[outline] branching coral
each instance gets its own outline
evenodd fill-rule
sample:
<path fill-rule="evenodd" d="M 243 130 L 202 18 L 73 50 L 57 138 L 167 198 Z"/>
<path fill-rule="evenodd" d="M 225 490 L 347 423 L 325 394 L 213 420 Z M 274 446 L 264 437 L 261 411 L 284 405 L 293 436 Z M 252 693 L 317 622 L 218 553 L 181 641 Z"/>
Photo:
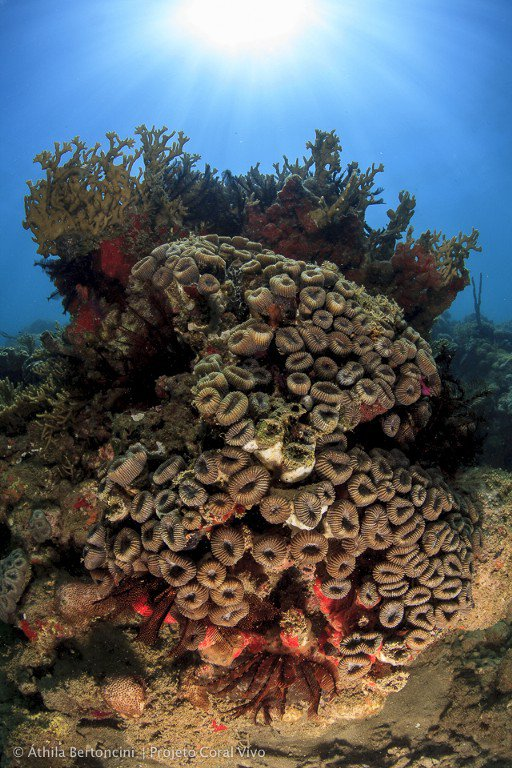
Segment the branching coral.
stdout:
<path fill-rule="evenodd" d="M 157 129 L 140 126 L 135 132 L 138 139 L 122 139 L 114 132 L 107 133 L 108 149 L 103 149 L 99 143 L 90 148 L 77 137 L 61 145 L 56 142 L 54 152 L 44 151 L 35 158 L 45 172 L 45 177 L 35 183 L 29 182 L 29 193 L 25 199 L 25 228 L 30 230 L 44 260 L 40 263 L 54 281 L 65 302 L 65 307 L 75 315 L 82 313 L 81 321 L 89 331 L 92 320 L 90 306 L 86 316 L 82 309 L 83 296 L 93 291 L 98 302 L 102 293 L 109 291 L 112 299 L 119 283 L 124 284 L 139 251 L 146 249 L 181 222 L 183 209 L 179 198 L 171 199 L 165 194 L 164 177 L 169 168 L 183 156 L 183 148 L 188 139 L 182 133 L 168 132 L 166 128 Z"/>
<path fill-rule="evenodd" d="M 58 435 L 61 436 L 73 422 L 73 415 L 76 415 L 76 411 L 79 407 L 79 403 L 74 400 L 70 392 L 65 390 L 59 390 L 50 400 L 47 408 L 44 412 L 36 414 L 36 418 L 39 423 L 41 431 L 41 438 L 43 443 L 47 443 L 54 437 Z"/>
<path fill-rule="evenodd" d="M 429 345 L 405 322 L 398 306 L 384 297 L 374 298 L 344 277 L 333 264 L 313 266 L 277 255 L 244 238 L 190 237 L 159 248 L 132 268 L 127 308 L 106 345 L 122 371 L 136 358 L 141 338 L 148 349 L 163 326 L 170 329 L 169 340 L 195 355 L 193 400 L 205 429 L 199 456 L 172 454 L 163 459 L 161 451 L 137 442 L 110 465 L 99 489 L 104 517 L 89 532 L 84 564 L 114 599 L 136 604 L 147 618 L 141 637 L 154 642 L 163 623 L 179 622 L 179 650 L 196 650 L 214 664 L 229 668 L 214 687 L 228 695 L 242 693 L 244 701 L 233 713 L 261 712 L 266 720 L 291 700 L 304 698 L 315 712 L 321 695 L 372 677 L 375 663 L 393 665 L 391 648 L 400 643 L 405 656 L 418 652 L 438 630 L 455 624 L 459 612 L 471 607 L 471 581 L 479 515 L 470 499 L 452 491 L 438 471 L 413 464 L 396 446 L 407 446 L 430 419 L 429 399 L 439 395 L 441 382 Z M 130 594 L 139 580 L 148 586 L 143 608 Z M 374 443 L 360 442 L 372 424 L 381 424 L 380 442 L 373 431 Z M 125 335 L 136 305 L 138 322 L 136 338 Z"/>
<path fill-rule="evenodd" d="M 389 222 L 385 228 L 373 230 L 365 220 L 368 207 L 382 202 L 376 180 L 383 167 L 374 165 L 363 172 L 355 162 L 341 168 L 341 145 L 335 132 L 316 131 L 315 141 L 307 143 L 308 154 L 301 161 L 274 163 L 274 173 L 262 174 L 257 163 L 245 174 L 236 176 L 227 171 L 220 176 L 208 164 L 203 171 L 197 168 L 198 156 L 185 153 L 186 136 L 141 126 L 136 131 L 137 139 L 122 140 L 114 133 L 107 134 L 110 148 L 103 150 L 99 144 L 89 149 L 78 139 L 55 147 L 55 153 L 43 152 L 37 158 L 47 177 L 31 184 L 27 198 L 25 227 L 31 230 L 44 258 L 42 264 L 55 282 L 75 320 L 77 333 L 94 333 L 102 319 L 113 309 L 123 309 L 124 294 L 118 284 L 125 285 L 134 262 L 172 232 L 179 235 L 200 231 L 246 236 L 290 257 L 316 262 L 331 261 L 348 271 L 348 276 L 371 291 L 390 295 L 404 308 L 407 320 L 420 330 L 427 330 L 435 318 L 468 282 L 465 261 L 471 250 L 477 250 L 477 233 L 448 239 L 436 233 L 426 232 L 413 242 L 410 227 L 416 199 L 402 191 L 397 207 L 388 211 Z M 407 230 L 407 240 L 400 242 Z"/>
<path fill-rule="evenodd" d="M 416 198 L 405 191 L 399 192 L 399 204 L 395 210 L 391 209 L 387 210 L 388 223 L 386 227 L 376 230 L 371 230 L 368 237 L 367 250 L 372 261 L 388 261 L 393 256 L 397 243 L 407 231 L 415 210 L 416 202 Z"/>
<path fill-rule="evenodd" d="M 278 163 L 274 165 L 276 176 L 266 177 L 266 187 L 274 191 L 274 197 L 252 195 L 247 202 L 244 233 L 290 257 L 321 261 L 329 259 L 344 267 L 359 267 L 364 257 L 364 220 L 367 207 L 383 201 L 378 198 L 383 189 L 375 187 L 375 176 L 383 170 L 383 166 L 373 166 L 363 173 L 356 163 L 352 163 L 342 172 L 340 159 L 341 146 L 335 132 L 316 131 L 315 141 L 307 144 L 310 155 L 292 163 L 285 157 L 282 169 Z M 239 183 L 246 189 L 245 178 L 251 179 L 251 172 L 245 177 L 239 177 Z"/>
<path fill-rule="evenodd" d="M 9 433 L 24 432 L 31 419 L 49 407 L 52 399 L 56 394 L 64 377 L 64 365 L 62 360 L 52 356 L 51 352 L 43 346 L 33 346 L 28 342 L 21 356 L 22 364 L 18 370 L 19 376 L 11 370 L 8 377 L 0 380 L 0 428 Z M 56 343 L 57 338 L 48 333 L 48 338 Z"/>
<path fill-rule="evenodd" d="M 8 378 L 2 378 L 0 381 L 0 409 L 10 406 L 15 402 L 17 396 L 22 388 L 20 384 L 16 385 Z"/>
<path fill-rule="evenodd" d="M 400 303 L 411 322 L 421 330 L 428 330 L 433 319 L 450 307 L 457 294 L 469 284 L 469 274 L 466 267 L 466 262 L 472 250 L 477 251 L 482 250 L 477 244 L 478 232 L 474 229 L 470 236 L 461 234 L 448 239 L 440 233 L 427 232 L 414 242 L 410 234 L 407 241 L 398 245 L 391 259 L 392 272 L 388 278 L 388 295 L 399 299 Z"/>
<path fill-rule="evenodd" d="M 56 384 L 54 378 L 49 378 L 39 385 L 33 384 L 23 387 L 11 388 L 8 384 L 3 386 L 5 390 L 9 390 L 9 394 L 4 403 L 0 403 L 0 428 L 9 434 L 26 429 L 27 424 L 34 416 L 47 408 L 56 390 Z"/>
<path fill-rule="evenodd" d="M 93 408 L 94 396 L 90 391 L 85 392 L 83 387 L 81 363 L 73 355 L 67 356 L 60 334 L 44 333 L 42 345 L 33 348 L 31 354 L 25 353 L 23 366 L 24 380 L 15 385 L 10 378 L 0 379 L 0 429 L 10 435 L 20 435 L 27 432 L 42 451 L 47 460 L 53 452 L 54 463 L 59 462 L 59 471 L 63 471 L 66 466 L 69 471 L 71 456 L 68 449 L 63 459 L 62 453 L 84 429 L 83 418 L 86 414 L 90 417 Z M 90 424 L 91 433 L 98 426 Z"/>
<path fill-rule="evenodd" d="M 434 318 L 450 306 L 457 293 L 470 283 L 465 261 L 472 250 L 480 250 L 477 244 L 478 232 L 449 238 L 427 231 L 414 242 L 410 226 L 416 203 L 415 198 L 405 191 L 400 192 L 398 208 L 388 210 L 388 226 L 374 230 L 364 221 L 367 206 L 382 202 L 379 196 L 383 189 L 375 187 L 375 177 L 384 167 L 374 165 L 364 173 L 352 162 L 342 174 L 340 161 L 341 147 L 334 134 L 317 131 L 316 142 L 307 144 L 312 155 L 292 165 L 286 158 L 283 171 L 276 165 L 277 185 L 275 197 L 271 204 L 249 201 L 245 232 L 290 257 L 318 260 L 328 259 L 343 267 L 354 280 L 367 288 L 392 297 L 403 307 L 408 320 L 420 331 L 428 330 Z M 399 243 L 407 231 L 407 241 Z"/>
<path fill-rule="evenodd" d="M 158 216 L 160 224 L 168 227 L 175 222 L 176 208 L 162 199 L 164 173 L 170 163 L 183 154 L 183 147 L 187 140 L 182 132 L 168 134 L 165 127 L 158 130 L 141 126 L 134 131 L 140 140 L 140 146 L 135 148 L 135 139 L 122 139 L 114 132 L 107 133 L 108 147 L 105 151 L 99 143 L 90 148 L 77 137 L 61 145 L 56 142 L 54 152 L 44 151 L 34 158 L 45 172 L 45 178 L 34 183 L 28 182 L 30 192 L 25 201 L 25 228 L 31 230 L 38 245 L 38 252 L 45 257 L 59 255 L 59 243 L 62 238 L 82 238 L 95 246 L 109 234 L 117 233 L 129 223 L 128 216 L 141 213 L 141 207 L 151 215 Z M 141 159 L 144 167 L 137 165 Z"/>
<path fill-rule="evenodd" d="M 109 148 L 103 151 L 99 143 L 90 148 L 76 136 L 72 141 L 55 145 L 54 153 L 45 150 L 35 157 L 45 174 L 45 178 L 35 183 L 29 182 L 30 193 L 25 200 L 25 228 L 31 230 L 38 245 L 38 252 L 45 257 L 58 254 L 58 242 L 60 238 L 72 236 L 86 237 L 93 241 L 106 231 L 120 226 L 128 210 L 136 204 L 139 185 L 139 180 L 131 171 L 142 152 L 141 148 L 128 155 L 124 150 L 132 149 L 135 143 L 133 139 L 122 140 L 115 132 L 107 134 Z"/>

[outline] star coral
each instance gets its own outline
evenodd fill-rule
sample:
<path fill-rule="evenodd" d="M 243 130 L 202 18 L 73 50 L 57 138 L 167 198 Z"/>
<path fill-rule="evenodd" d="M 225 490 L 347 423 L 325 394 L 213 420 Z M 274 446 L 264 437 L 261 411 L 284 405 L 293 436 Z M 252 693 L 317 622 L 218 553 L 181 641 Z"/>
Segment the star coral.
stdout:
<path fill-rule="evenodd" d="M 197 455 L 164 451 L 139 442 L 111 462 L 97 492 L 104 514 L 88 535 L 84 561 L 94 579 L 117 600 L 133 605 L 131 585 L 139 583 L 145 592 L 141 639 L 155 643 L 164 622 L 178 622 L 181 635 L 173 654 L 191 649 L 225 670 L 211 688 L 244 699 L 233 713 L 261 712 L 267 721 L 291 700 L 304 698 L 315 712 L 322 694 L 372 678 L 375 663 L 393 665 L 383 648 L 398 642 L 405 656 L 413 654 L 472 605 L 473 548 L 478 545 L 478 511 L 470 499 L 450 488 L 438 470 L 412 463 L 397 446 L 408 446 L 429 420 L 429 399 L 440 393 L 441 381 L 428 344 L 407 324 L 398 305 L 384 297 L 373 297 L 343 276 L 334 264 L 311 265 L 280 256 L 247 239 L 210 236 L 186 238 L 160 247 L 133 267 L 128 286 L 127 308 L 105 338 L 109 359 L 122 371 L 134 363 L 142 339 L 149 350 L 165 328 L 169 344 L 178 344 L 193 363 L 193 401 L 204 428 Z M 211 276 L 215 290 L 204 294 L 197 288 Z M 137 317 L 137 336 L 124 334 Z M 397 423 L 390 434 L 389 417 Z"/>
<path fill-rule="evenodd" d="M 30 564 L 23 550 L 19 549 L 15 549 L 0 561 L 0 620 L 7 622 L 11 619 L 15 611 L 16 605 L 20 599 L 29 581 L 31 569 Z"/>

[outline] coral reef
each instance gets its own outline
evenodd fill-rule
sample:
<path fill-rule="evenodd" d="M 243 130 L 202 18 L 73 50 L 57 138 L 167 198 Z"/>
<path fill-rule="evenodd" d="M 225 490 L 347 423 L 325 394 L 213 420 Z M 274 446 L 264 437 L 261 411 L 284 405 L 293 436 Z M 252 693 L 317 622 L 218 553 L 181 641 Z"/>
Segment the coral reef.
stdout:
<path fill-rule="evenodd" d="M 381 189 L 374 184 L 383 167 L 375 165 L 363 172 L 356 163 L 341 166 L 341 145 L 335 132 L 316 131 L 315 141 L 307 143 L 308 155 L 301 161 L 274 163 L 274 173 L 264 175 L 257 165 L 238 177 L 227 171 L 220 175 L 207 165 L 203 172 L 197 169 L 198 156 L 185 153 L 186 136 L 140 125 L 134 139 L 121 139 L 116 133 L 107 133 L 108 149 L 98 144 L 89 149 L 78 137 L 36 157 L 47 176 L 29 185 L 24 226 L 32 231 L 45 270 L 50 274 L 74 319 L 69 333 L 80 339 L 93 333 L 112 308 L 123 309 L 124 292 L 119 288 L 125 285 L 134 262 L 171 234 L 179 236 L 192 232 L 245 236 L 293 259 L 318 262 L 331 261 L 341 267 L 347 276 L 373 293 L 390 295 L 403 307 L 407 321 L 422 333 L 428 331 L 435 317 L 448 308 L 458 292 L 470 283 L 465 261 L 472 250 L 479 250 L 476 231 L 451 237 L 428 231 L 415 240 L 410 225 L 415 206 L 415 197 L 401 191 L 396 209 L 389 209 L 387 227 L 372 229 L 365 219 L 368 207 L 382 202 Z"/>
<path fill-rule="evenodd" d="M 395 677 L 379 677 L 364 683 L 361 693 L 355 686 L 344 689 L 328 703 L 320 703 L 320 718 L 298 721 L 290 700 L 283 720 L 274 720 L 271 730 L 252 726 L 246 716 L 231 722 L 218 709 L 215 698 L 207 698 L 190 674 L 190 654 L 177 665 L 169 658 L 169 645 L 177 635 L 175 623 L 166 624 L 162 639 L 154 646 L 132 642 L 142 617 L 130 611 L 114 616 L 112 602 L 101 601 L 102 594 L 95 584 L 66 580 L 62 562 L 53 571 L 34 564 L 34 578 L 22 599 L 23 639 L 17 637 L 18 631 L 0 623 L 3 645 L 0 663 L 3 757 L 7 768 L 25 768 L 42 763 L 40 758 L 14 758 L 13 747 L 59 748 L 65 753 L 57 761 L 66 768 L 76 768 L 69 748 L 98 749 L 98 760 L 110 761 L 101 749 L 134 749 L 140 763 L 143 749 L 154 745 L 156 753 L 150 759 L 157 765 L 167 765 L 172 758 L 165 750 L 170 745 L 191 751 L 203 746 L 205 768 L 216 768 L 225 756 L 236 755 L 241 764 L 257 768 L 332 766 L 341 760 L 354 768 L 374 761 L 390 768 L 461 768 L 469 763 L 477 768 L 507 763 L 510 753 L 509 727 L 510 693 L 501 692 L 512 635 L 510 625 L 512 548 L 510 535 L 512 516 L 511 477 L 504 472 L 473 470 L 460 478 L 471 492 L 478 493 L 485 507 L 483 548 L 474 582 L 475 606 L 446 638 L 438 640 L 404 669 L 395 666 Z M 143 677 L 147 701 L 140 718 L 124 718 L 111 710 L 102 695 L 103 684 L 117 677 Z M 297 616 L 289 615 L 285 626 L 296 625 Z M 73 513 L 84 525 L 83 507 Z M 93 613 L 105 618 L 91 623 Z M 60 599 L 56 604 L 55 578 Z M 139 602 L 138 611 L 147 613 Z"/>
<path fill-rule="evenodd" d="M 386 228 L 373 230 L 365 220 L 368 207 L 381 202 L 376 180 L 382 168 L 343 167 L 337 134 L 318 132 L 302 162 L 286 159 L 268 175 L 255 166 L 240 176 L 197 167 L 199 157 L 185 153 L 186 136 L 140 126 L 135 143 L 109 133 L 107 149 L 75 140 L 39 157 L 47 176 L 29 187 L 25 223 L 72 320 L 65 329 L 42 333 L 40 343 L 6 352 L 0 392 L 0 527 L 4 543 L 0 571 L 2 635 L 9 639 L 0 662 L 1 684 L 10 702 L 7 744 L 112 744 L 113 734 L 126 747 L 174 742 L 177 732 L 186 747 L 236 745 L 259 732 L 249 721 L 272 723 L 278 734 L 295 739 L 300 718 L 310 754 L 318 754 L 318 726 L 324 736 L 344 718 L 364 718 L 382 708 L 390 693 L 404 692 L 409 673 L 436 656 L 431 647 L 450 632 L 476 631 L 502 619 L 509 594 L 510 557 L 502 521 L 489 489 L 502 487 L 507 510 L 509 490 L 504 479 L 454 475 L 475 455 L 475 418 L 466 397 L 450 377 L 444 353 L 436 357 L 422 333 L 468 281 L 466 258 L 477 246 L 476 233 L 450 238 L 429 231 L 413 241 L 410 225 L 416 201 L 403 192 Z M 495 692 L 508 696 L 507 658 L 497 660 Z M 156 755 L 155 764 L 169 763 L 169 756 Z M 213 752 L 204 766 L 219 765 Z M 63 768 L 76 764 L 65 754 Z M 482 503 L 492 511 L 482 520 Z"/>
<path fill-rule="evenodd" d="M 509 323 L 495 324 L 479 313 L 478 297 L 475 295 L 475 313 L 457 322 L 448 315 L 443 315 L 436 323 L 433 330 L 433 339 L 436 350 L 444 352 L 451 360 L 451 369 L 474 401 L 473 409 L 481 422 L 485 424 L 486 434 L 483 442 L 482 461 L 493 466 L 512 468 L 512 456 L 508 437 L 512 424 L 512 330 Z"/>
<path fill-rule="evenodd" d="M 179 622 L 181 635 L 176 651 L 208 649 L 208 658 L 228 667 L 243 651 L 226 684 L 215 682 L 217 691 L 246 696 L 238 714 L 252 707 L 269 721 L 272 708 L 282 709 L 293 692 L 307 691 L 310 709 L 317 711 L 320 694 L 372 674 L 373 665 L 392 666 L 426 646 L 434 632 L 457 623 L 459 612 L 471 607 L 471 578 L 479 512 L 469 498 L 453 493 L 438 471 L 412 464 L 395 445 L 407 445 L 430 420 L 430 399 L 440 392 L 440 378 L 428 344 L 405 322 L 398 306 L 382 296 L 378 300 L 342 277 L 335 265 L 310 266 L 278 255 L 242 238 L 193 237 L 159 248 L 134 266 L 128 289 L 128 306 L 109 341 L 110 360 L 121 347 L 125 366 L 135 355 L 123 333 L 133 303 L 145 297 L 146 317 L 139 312 L 139 338 L 152 339 L 152 307 L 159 307 L 158 326 L 168 327 L 194 363 L 194 404 L 205 427 L 198 454 L 192 457 L 136 441 L 110 464 L 97 493 L 104 515 L 88 534 L 84 562 L 97 582 L 126 604 L 140 579 L 147 584 L 144 603 L 149 616 L 140 637 L 154 643 L 164 621 Z M 358 445 L 357 428 L 379 423 L 382 447 Z M 301 673 L 289 656 L 301 657 Z M 165 274 L 165 289 L 157 276 Z"/>

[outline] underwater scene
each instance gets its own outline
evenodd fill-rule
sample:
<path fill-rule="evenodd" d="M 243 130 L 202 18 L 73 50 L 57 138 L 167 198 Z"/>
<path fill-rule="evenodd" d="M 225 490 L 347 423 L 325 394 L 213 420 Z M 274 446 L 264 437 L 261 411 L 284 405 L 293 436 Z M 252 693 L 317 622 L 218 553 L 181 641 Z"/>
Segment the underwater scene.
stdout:
<path fill-rule="evenodd" d="M 512 768 L 512 273 L 510 247 L 512 5 L 504 0 L 130 0 L 0 0 L 2 123 L 0 349 L 0 767 L 13 768 Z"/>

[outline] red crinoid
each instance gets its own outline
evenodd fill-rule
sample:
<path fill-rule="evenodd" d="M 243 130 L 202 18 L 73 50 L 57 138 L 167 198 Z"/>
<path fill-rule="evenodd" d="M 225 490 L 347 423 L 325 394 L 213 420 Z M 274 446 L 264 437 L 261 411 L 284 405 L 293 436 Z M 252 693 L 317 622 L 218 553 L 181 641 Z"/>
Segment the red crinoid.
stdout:
<path fill-rule="evenodd" d="M 322 694 L 333 695 L 336 691 L 336 668 L 326 659 L 318 660 L 301 655 L 282 654 L 263 651 L 256 654 L 249 653 L 241 656 L 239 661 L 222 675 L 208 685 L 211 692 L 228 697 L 242 699 L 242 702 L 228 710 L 228 714 L 236 718 L 251 712 L 255 722 L 261 711 L 265 724 L 270 724 L 272 719 L 271 713 L 273 709 L 282 718 L 287 704 L 293 694 L 296 699 L 308 702 L 308 716 L 317 714 Z"/>
<path fill-rule="evenodd" d="M 101 606 L 109 606 L 109 614 L 113 616 L 127 610 L 134 611 L 145 618 L 139 628 L 138 639 L 148 645 L 154 645 L 157 641 L 159 632 L 174 602 L 176 590 L 167 585 L 163 586 L 161 581 L 156 579 L 143 581 L 131 579 L 117 587 L 104 597 L 94 601 L 92 610 L 97 609 Z"/>
<path fill-rule="evenodd" d="M 151 612 L 139 628 L 138 639 L 145 644 L 150 646 L 154 645 L 157 641 L 160 629 L 165 621 L 168 614 L 174 602 L 177 590 L 167 587 L 154 596 L 149 604 Z"/>

